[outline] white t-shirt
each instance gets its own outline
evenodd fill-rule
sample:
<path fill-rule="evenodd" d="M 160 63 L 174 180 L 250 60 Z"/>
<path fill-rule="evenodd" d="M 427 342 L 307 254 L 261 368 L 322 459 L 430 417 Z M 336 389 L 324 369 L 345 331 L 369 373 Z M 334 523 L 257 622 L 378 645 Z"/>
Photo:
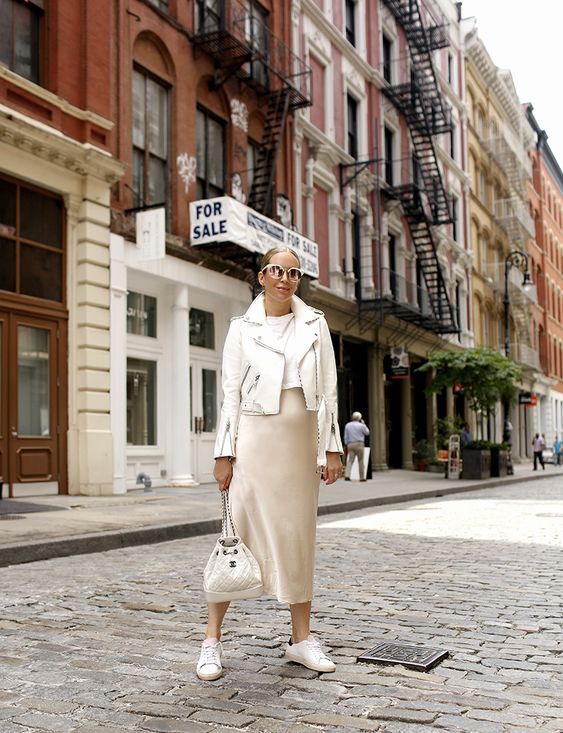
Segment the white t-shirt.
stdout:
<path fill-rule="evenodd" d="M 298 370 L 296 351 L 295 326 L 294 314 L 290 313 L 286 315 L 277 317 L 271 316 L 266 316 L 266 323 L 278 342 L 278 346 L 285 356 L 285 365 L 282 383 L 282 389 L 289 389 L 301 386 Z"/>

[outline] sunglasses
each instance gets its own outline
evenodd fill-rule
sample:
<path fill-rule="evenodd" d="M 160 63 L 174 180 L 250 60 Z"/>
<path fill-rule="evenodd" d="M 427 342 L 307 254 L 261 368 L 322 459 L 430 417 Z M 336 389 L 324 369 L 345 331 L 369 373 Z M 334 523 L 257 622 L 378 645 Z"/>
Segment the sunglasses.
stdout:
<path fill-rule="evenodd" d="M 270 263 L 265 266 L 260 272 L 267 272 L 273 279 L 278 280 L 282 279 L 283 275 L 286 274 L 289 281 L 296 282 L 300 280 L 304 272 L 299 267 L 292 267 L 286 268 L 278 264 Z"/>

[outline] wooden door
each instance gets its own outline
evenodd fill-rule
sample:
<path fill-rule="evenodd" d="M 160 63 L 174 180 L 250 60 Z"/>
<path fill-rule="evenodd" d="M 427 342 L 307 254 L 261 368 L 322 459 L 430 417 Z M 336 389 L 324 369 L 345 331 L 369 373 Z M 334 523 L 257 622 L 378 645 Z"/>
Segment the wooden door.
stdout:
<path fill-rule="evenodd" d="M 37 482 L 59 482 L 61 422 L 60 415 L 60 384 L 59 323 L 30 315 L 0 314 L 1 373 L 0 414 L 0 471 L 12 494 L 12 484 L 27 484 Z"/>

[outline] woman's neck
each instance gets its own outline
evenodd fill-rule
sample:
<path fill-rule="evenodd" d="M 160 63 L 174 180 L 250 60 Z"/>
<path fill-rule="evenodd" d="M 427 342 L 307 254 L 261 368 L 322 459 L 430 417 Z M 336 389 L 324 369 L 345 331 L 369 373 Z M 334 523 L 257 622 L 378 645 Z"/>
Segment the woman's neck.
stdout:
<path fill-rule="evenodd" d="M 291 312 L 291 302 L 281 303 L 271 300 L 266 294 L 264 301 L 265 310 L 266 316 L 270 316 L 277 317 L 287 315 Z"/>

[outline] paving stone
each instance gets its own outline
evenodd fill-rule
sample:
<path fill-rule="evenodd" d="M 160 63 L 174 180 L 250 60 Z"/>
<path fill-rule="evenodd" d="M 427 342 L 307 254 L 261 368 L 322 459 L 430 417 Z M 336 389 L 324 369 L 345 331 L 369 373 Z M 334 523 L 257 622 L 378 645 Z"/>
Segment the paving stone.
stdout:
<path fill-rule="evenodd" d="M 438 713 L 420 710 L 413 710 L 397 707 L 391 707 L 371 710 L 368 714 L 369 718 L 381 721 L 390 720 L 395 720 L 403 722 L 418 723 L 432 723 L 437 717 Z"/>
<path fill-rule="evenodd" d="M 149 718 L 140 725 L 143 730 L 153 731 L 157 733 L 210 733 L 213 729 L 212 727 L 204 724 L 188 720 L 179 720 L 167 718 Z"/>
<path fill-rule="evenodd" d="M 208 710 L 201 710 L 193 715 L 193 720 L 211 723 L 215 723 L 235 727 L 242 727 L 246 726 L 255 720 L 255 716 L 243 715 L 245 714 L 225 713 L 220 711 Z"/>
<path fill-rule="evenodd" d="M 466 731 L 472 733 L 503 733 L 504 728 L 503 724 L 486 721 L 482 721 L 460 716 L 447 716 L 439 716 L 434 723 L 435 726 L 443 728 L 452 733 L 455 731 Z"/>
<path fill-rule="evenodd" d="M 378 722 L 364 718 L 332 714 L 317 713 L 315 714 L 310 714 L 300 718 L 300 722 L 309 723 L 320 726 L 347 728 L 358 730 L 364 730 L 369 731 L 380 730 L 381 726 Z"/>

